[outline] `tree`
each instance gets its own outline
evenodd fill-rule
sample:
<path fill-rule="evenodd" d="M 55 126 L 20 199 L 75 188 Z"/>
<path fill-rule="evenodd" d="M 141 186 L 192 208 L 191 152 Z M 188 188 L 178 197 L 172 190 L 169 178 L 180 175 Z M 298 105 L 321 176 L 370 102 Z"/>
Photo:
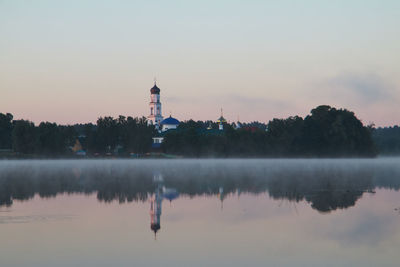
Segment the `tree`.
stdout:
<path fill-rule="evenodd" d="M 75 126 L 68 125 L 66 126 L 60 125 L 57 126 L 60 128 L 60 133 L 61 133 L 64 146 L 64 148 L 66 148 L 74 145 L 79 135 L 78 134 L 74 127 Z"/>
<path fill-rule="evenodd" d="M 98 147 L 101 151 L 110 152 L 114 149 L 118 142 L 118 132 L 117 119 L 116 121 L 113 117 L 107 116 L 109 117 L 100 117 L 97 121 L 97 140 Z"/>
<path fill-rule="evenodd" d="M 301 141 L 301 136 L 303 128 L 304 122 L 302 118 L 298 116 L 294 116 L 286 119 L 274 119 L 268 123 L 267 130 L 268 128 L 267 134 L 269 154 L 276 156 L 292 156 L 301 153 L 299 148 Z"/>
<path fill-rule="evenodd" d="M 35 127 L 35 126 L 32 122 L 25 120 L 16 120 L 18 121 L 14 121 L 14 125 L 12 133 L 12 139 L 13 147 L 14 151 L 25 154 L 31 154 L 35 152 L 35 150 L 37 143 L 37 133 Z"/>
<path fill-rule="evenodd" d="M 120 144 L 124 147 L 126 151 L 137 153 L 144 153 L 148 152 L 151 146 L 152 142 L 152 137 L 156 134 L 154 126 L 147 124 L 146 118 L 136 118 L 120 116 L 118 120 L 119 138 Z"/>
<path fill-rule="evenodd" d="M 311 115 L 307 116 L 304 121 L 303 138 L 302 136 L 303 153 L 312 156 L 373 156 L 377 154 L 371 137 L 371 133 L 353 113 L 345 109 L 336 109 L 326 105 L 316 107 L 311 111 Z"/>
<path fill-rule="evenodd" d="M 152 138 L 156 133 L 154 126 L 150 125 L 149 126 L 145 117 L 140 117 L 142 118 L 135 118 L 134 120 L 130 120 L 130 123 L 133 123 L 133 121 L 136 121 L 136 131 L 130 131 L 130 147 L 134 153 L 143 153 L 148 152 L 151 146 L 152 142 Z"/>
<path fill-rule="evenodd" d="M 45 122 L 41 122 L 37 130 L 38 136 L 37 148 L 36 150 L 39 154 L 52 155 L 57 154 L 61 154 L 66 151 L 67 142 L 62 132 L 60 127 L 55 123 Z"/>
<path fill-rule="evenodd" d="M 13 124 L 12 126 L 13 115 L 9 113 L 6 114 L 0 113 L 0 149 L 11 149 L 12 147 L 12 134 Z"/>
<path fill-rule="evenodd" d="M 389 155 L 399 155 L 400 153 L 400 127 L 398 126 L 394 126 L 392 127 L 387 127 L 383 128 L 371 129 L 372 131 L 372 137 L 375 144 L 380 154 Z"/>

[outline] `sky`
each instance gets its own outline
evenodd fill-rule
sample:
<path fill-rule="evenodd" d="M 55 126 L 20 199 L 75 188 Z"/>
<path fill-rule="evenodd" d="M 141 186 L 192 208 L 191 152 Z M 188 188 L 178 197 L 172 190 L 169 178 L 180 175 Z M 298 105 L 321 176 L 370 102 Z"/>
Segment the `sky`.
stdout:
<path fill-rule="evenodd" d="M 400 124 L 400 12 L 400 0 L 322 0 L 240 1 L 230 0 L 176 1 L 102 1 L 96 0 L 44 1 L 0 0 L 0 112 L 13 114 L 15 119 L 29 119 L 36 123 L 47 121 L 65 124 L 95 122 L 99 116 L 149 116 L 150 89 L 156 79 L 161 91 L 161 100 L 164 117 L 171 115 L 180 120 L 217 120 L 221 107 L 228 121 L 254 121 L 267 122 L 272 119 L 298 115 L 304 117 L 316 106 L 323 104 L 351 110 L 366 124 L 373 123 L 379 127 Z"/>

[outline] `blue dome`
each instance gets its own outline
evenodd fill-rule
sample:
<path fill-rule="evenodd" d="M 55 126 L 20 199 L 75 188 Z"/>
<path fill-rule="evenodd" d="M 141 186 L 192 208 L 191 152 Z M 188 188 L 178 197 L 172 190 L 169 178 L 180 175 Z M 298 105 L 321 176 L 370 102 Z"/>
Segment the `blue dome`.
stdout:
<path fill-rule="evenodd" d="M 170 117 L 167 118 L 162 121 L 161 124 L 175 125 L 179 125 L 180 122 L 176 119 L 170 116 Z"/>

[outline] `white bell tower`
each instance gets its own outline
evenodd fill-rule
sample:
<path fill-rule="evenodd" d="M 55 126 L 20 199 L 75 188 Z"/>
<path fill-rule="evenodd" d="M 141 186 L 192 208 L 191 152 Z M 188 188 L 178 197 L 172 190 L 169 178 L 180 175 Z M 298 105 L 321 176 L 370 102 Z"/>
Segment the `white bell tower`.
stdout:
<path fill-rule="evenodd" d="M 150 114 L 148 117 L 148 123 L 151 125 L 155 125 L 156 129 L 160 129 L 160 124 L 163 119 L 162 115 L 160 97 L 160 90 L 157 86 L 155 80 L 154 85 L 150 90 L 150 94 L 151 93 L 149 106 L 150 110 Z"/>

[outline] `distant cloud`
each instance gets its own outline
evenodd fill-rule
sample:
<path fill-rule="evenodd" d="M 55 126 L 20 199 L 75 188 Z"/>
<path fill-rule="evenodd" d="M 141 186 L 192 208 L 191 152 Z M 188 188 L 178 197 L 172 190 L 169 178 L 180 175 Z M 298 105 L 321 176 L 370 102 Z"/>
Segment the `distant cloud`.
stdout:
<path fill-rule="evenodd" d="M 233 103 L 246 106 L 250 108 L 270 107 L 273 108 L 286 108 L 288 107 L 288 103 L 280 100 L 273 99 L 269 99 L 262 97 L 255 97 L 244 95 L 232 94 L 228 95 L 223 98 L 223 102 Z"/>
<path fill-rule="evenodd" d="M 344 102 L 348 102 L 364 104 L 373 104 L 383 102 L 393 102 L 397 97 L 395 87 L 390 82 L 385 80 L 380 76 L 374 73 L 342 73 L 334 77 L 323 82 L 318 86 L 322 86 L 323 92 L 321 93 L 328 93 L 328 97 L 340 98 L 338 100 L 344 100 Z"/>
<path fill-rule="evenodd" d="M 165 101 L 176 104 L 182 104 L 189 101 L 191 103 L 195 102 L 198 103 L 228 104 L 232 104 L 236 105 L 245 106 L 250 109 L 257 108 L 265 107 L 278 108 L 288 108 L 289 106 L 287 102 L 279 100 L 273 99 L 267 99 L 263 97 L 255 97 L 247 96 L 244 94 L 227 94 L 229 95 L 206 96 L 195 96 L 197 97 L 192 96 L 182 97 L 165 97 Z"/>

